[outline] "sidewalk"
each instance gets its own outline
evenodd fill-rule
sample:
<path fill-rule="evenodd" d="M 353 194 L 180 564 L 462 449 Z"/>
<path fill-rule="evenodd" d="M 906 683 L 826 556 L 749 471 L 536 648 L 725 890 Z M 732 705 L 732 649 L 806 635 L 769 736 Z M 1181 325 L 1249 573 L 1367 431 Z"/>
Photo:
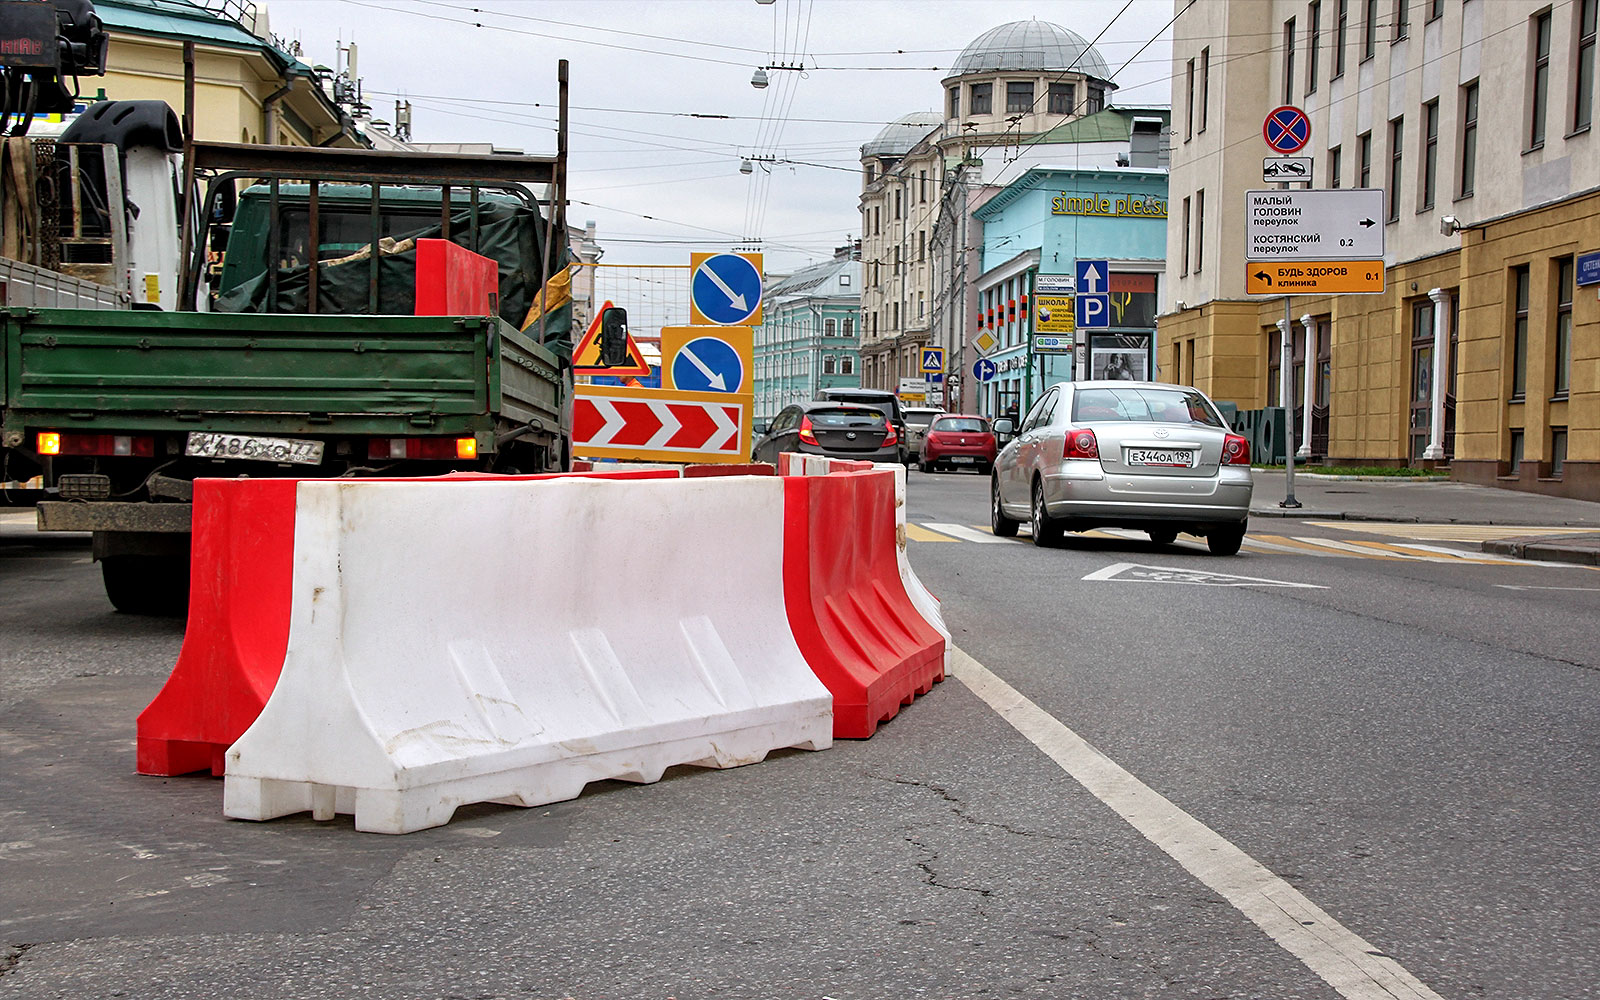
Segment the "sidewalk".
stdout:
<path fill-rule="evenodd" d="M 1503 526 L 1535 528 L 1589 528 L 1593 533 L 1517 534 L 1481 543 L 1483 551 L 1529 559 L 1600 565 L 1600 503 L 1438 480 L 1345 479 L 1296 472 L 1294 497 L 1302 506 L 1296 510 L 1278 506 L 1285 497 L 1285 473 L 1256 470 L 1251 517 Z"/>

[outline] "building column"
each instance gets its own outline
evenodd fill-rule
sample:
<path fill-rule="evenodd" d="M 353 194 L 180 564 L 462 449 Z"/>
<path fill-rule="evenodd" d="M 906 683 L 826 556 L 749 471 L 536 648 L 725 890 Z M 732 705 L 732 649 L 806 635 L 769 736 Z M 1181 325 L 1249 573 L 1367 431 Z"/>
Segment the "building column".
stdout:
<path fill-rule="evenodd" d="M 1311 454 L 1310 440 L 1312 435 L 1315 376 L 1315 335 L 1316 321 L 1311 315 L 1307 314 L 1301 317 L 1304 332 L 1305 356 L 1303 421 L 1302 425 L 1301 442 L 1296 452 L 1297 458 L 1309 458 Z"/>
<path fill-rule="evenodd" d="M 1424 460 L 1442 460 L 1446 457 L 1443 447 L 1445 389 L 1448 378 L 1449 344 L 1449 332 L 1448 327 L 1451 296 L 1448 291 L 1438 288 L 1429 289 L 1428 294 L 1433 303 L 1433 370 L 1430 387 L 1430 424 L 1429 441 L 1422 456 Z"/>

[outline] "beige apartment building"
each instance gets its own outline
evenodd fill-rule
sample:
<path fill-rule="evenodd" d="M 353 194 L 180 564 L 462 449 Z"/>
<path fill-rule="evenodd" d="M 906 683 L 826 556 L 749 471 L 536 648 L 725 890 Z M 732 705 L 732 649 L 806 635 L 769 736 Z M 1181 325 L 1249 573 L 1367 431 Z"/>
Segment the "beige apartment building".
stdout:
<path fill-rule="evenodd" d="M 1600 500 L 1600 299 L 1581 258 L 1600 249 L 1600 139 L 1594 133 L 1597 0 L 1231 0 L 1193 4 L 1176 0 L 1173 59 L 1174 101 L 1166 291 L 1158 326 L 1162 375 L 1254 409 L 1292 396 L 1301 458 L 1334 462 L 1448 466 L 1455 479 Z M 1245 191 L 1262 188 L 1263 120 L 1280 104 L 1302 107 L 1311 122 L 1312 187 L 1375 188 L 1384 192 L 1385 290 L 1381 295 L 1295 296 L 1285 332 L 1283 298 L 1246 296 Z M 1283 333 L 1290 337 L 1292 362 L 1279 363 Z"/>
<path fill-rule="evenodd" d="M 890 124 L 862 148 L 862 251 L 861 342 L 862 386 L 894 390 L 902 377 L 920 377 L 920 347 L 931 344 L 944 346 L 954 372 L 967 337 L 976 332 L 970 320 L 976 307 L 977 234 L 970 212 L 1007 183 L 1061 148 L 1039 140 L 1055 127 L 1102 111 L 1114 86 L 1102 55 L 1078 33 L 1047 21 L 1029 20 L 1000 25 L 979 34 L 959 55 L 936 96 L 941 110 L 911 113 Z"/>

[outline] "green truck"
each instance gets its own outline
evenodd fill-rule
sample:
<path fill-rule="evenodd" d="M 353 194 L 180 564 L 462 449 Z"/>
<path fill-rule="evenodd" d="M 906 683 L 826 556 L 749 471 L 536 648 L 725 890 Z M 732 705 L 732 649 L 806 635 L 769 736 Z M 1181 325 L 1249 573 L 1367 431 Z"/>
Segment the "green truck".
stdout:
<path fill-rule="evenodd" d="M 139 137 L 118 136 L 111 125 L 61 139 L 117 151 L 128 191 L 138 190 L 141 164 L 156 175 L 146 181 L 190 191 L 173 217 L 153 220 L 148 201 L 134 211 L 107 190 L 105 205 L 181 248 L 179 268 L 122 269 L 140 294 L 126 310 L 0 308 L 0 442 L 13 478 L 42 482 L 47 498 L 36 504 L 41 531 L 90 531 L 109 597 L 119 611 L 180 614 L 187 597 L 191 482 L 198 477 L 428 476 L 456 470 L 538 472 L 568 467 L 572 392 L 570 310 L 557 295 L 567 263 L 563 224 L 565 121 L 556 156 L 465 155 L 186 143 L 180 153 L 134 157 Z M 496 261 L 499 279 L 484 315 L 416 315 L 418 242 L 444 239 Z M 204 219 L 204 225 L 180 227 L 181 218 Z"/>

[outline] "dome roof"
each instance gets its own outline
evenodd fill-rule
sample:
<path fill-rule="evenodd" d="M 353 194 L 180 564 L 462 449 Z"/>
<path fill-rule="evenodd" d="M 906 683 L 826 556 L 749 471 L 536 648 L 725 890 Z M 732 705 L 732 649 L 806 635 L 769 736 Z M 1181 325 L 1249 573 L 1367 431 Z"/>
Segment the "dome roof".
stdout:
<path fill-rule="evenodd" d="M 1049 22 L 1032 20 L 1012 22 L 990 29 L 968 45 L 953 64 L 950 77 L 990 71 L 1019 70 L 1073 70 L 1101 80 L 1109 80 L 1110 72 L 1099 52 L 1079 34 Z"/>
<path fill-rule="evenodd" d="M 934 128 L 942 124 L 942 116 L 936 112 L 926 111 L 908 114 L 883 128 L 875 138 L 861 147 L 861 157 L 904 156 Z"/>

